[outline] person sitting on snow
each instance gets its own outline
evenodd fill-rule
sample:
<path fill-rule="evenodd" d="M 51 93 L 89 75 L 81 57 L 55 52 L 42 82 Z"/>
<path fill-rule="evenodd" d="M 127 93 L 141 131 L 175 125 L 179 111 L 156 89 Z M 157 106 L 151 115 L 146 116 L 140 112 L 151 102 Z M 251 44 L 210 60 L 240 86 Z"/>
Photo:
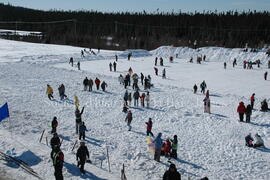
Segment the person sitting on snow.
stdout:
<path fill-rule="evenodd" d="M 269 110 L 267 101 L 266 100 L 265 98 L 261 103 L 261 111 L 264 111 L 265 112 Z"/>
<path fill-rule="evenodd" d="M 255 135 L 256 142 L 254 143 L 254 147 L 264 147 L 264 142 L 260 135 L 257 133 Z"/>
<path fill-rule="evenodd" d="M 253 143 L 254 139 L 252 137 L 250 132 L 245 138 L 246 144 L 246 146 L 251 147 L 253 147 Z"/>

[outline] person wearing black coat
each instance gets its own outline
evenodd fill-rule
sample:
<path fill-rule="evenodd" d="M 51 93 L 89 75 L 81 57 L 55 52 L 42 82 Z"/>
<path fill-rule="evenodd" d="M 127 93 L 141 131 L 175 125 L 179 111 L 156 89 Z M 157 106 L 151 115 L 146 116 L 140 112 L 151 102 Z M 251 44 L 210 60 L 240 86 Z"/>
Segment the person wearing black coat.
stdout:
<path fill-rule="evenodd" d="M 171 164 L 169 170 L 166 171 L 163 176 L 163 180 L 181 180 L 181 176 L 179 172 L 177 170 L 175 164 Z"/>
<path fill-rule="evenodd" d="M 248 105 L 247 106 L 245 110 L 246 118 L 246 122 L 249 123 L 250 122 L 250 118 L 252 113 L 252 108 L 250 104 Z"/>
<path fill-rule="evenodd" d="M 133 95 L 134 99 L 134 106 L 138 106 L 138 100 L 140 96 L 138 89 L 136 92 L 135 91 Z"/>
<path fill-rule="evenodd" d="M 87 130 L 86 126 L 85 126 L 84 122 L 82 122 L 79 127 L 79 139 L 80 141 L 82 137 L 83 139 L 84 141 L 85 139 L 85 133 Z"/>
<path fill-rule="evenodd" d="M 141 74 L 141 83 L 143 86 L 144 82 L 144 76 L 142 72 Z"/>
<path fill-rule="evenodd" d="M 255 140 L 251 137 L 251 133 L 250 133 L 245 137 L 246 145 L 246 146 L 251 147 L 253 147 L 253 142 Z"/>
<path fill-rule="evenodd" d="M 54 175 L 56 180 L 63 180 L 63 176 L 62 172 L 64 160 L 64 155 L 60 148 L 61 147 L 56 146 L 51 152 L 51 158 L 53 162 L 54 170 L 55 170 Z"/>
<path fill-rule="evenodd" d="M 52 129 L 51 133 L 54 134 L 52 133 L 56 133 L 57 130 L 56 129 L 58 125 L 57 117 L 54 117 L 51 124 Z"/>
<path fill-rule="evenodd" d="M 59 146 L 60 148 L 60 139 L 57 133 L 54 133 L 53 136 L 50 141 L 51 148 L 54 149 L 54 148 Z"/>
<path fill-rule="evenodd" d="M 127 90 L 126 91 L 124 95 L 124 99 L 123 97 L 125 104 L 126 105 L 128 105 L 128 94 L 129 94 Z"/>
<path fill-rule="evenodd" d="M 76 134 L 78 134 L 79 128 L 80 125 L 82 121 L 81 117 L 84 111 L 84 106 L 81 111 L 77 108 L 75 111 L 76 123 Z"/>
<path fill-rule="evenodd" d="M 116 72 L 116 68 L 117 64 L 115 61 L 113 64 L 114 72 Z"/>
<path fill-rule="evenodd" d="M 105 91 L 107 86 L 107 84 L 104 80 L 101 84 L 101 87 L 103 91 Z"/>
<path fill-rule="evenodd" d="M 84 90 L 85 91 L 87 91 L 88 84 L 89 82 L 87 77 L 83 80 Z"/>
<path fill-rule="evenodd" d="M 88 149 L 85 145 L 85 142 L 82 141 L 80 144 L 80 146 L 78 150 L 77 151 L 76 155 L 76 159 L 78 162 L 77 167 L 80 167 L 80 171 L 81 173 L 85 173 L 84 166 L 87 159 L 88 158 L 89 160 L 89 153 Z"/>
<path fill-rule="evenodd" d="M 109 66 L 110 71 L 112 71 L 112 63 L 110 61 Z"/>
<path fill-rule="evenodd" d="M 194 92 L 195 95 L 196 93 L 198 88 L 196 84 L 195 84 L 193 88 Z"/>

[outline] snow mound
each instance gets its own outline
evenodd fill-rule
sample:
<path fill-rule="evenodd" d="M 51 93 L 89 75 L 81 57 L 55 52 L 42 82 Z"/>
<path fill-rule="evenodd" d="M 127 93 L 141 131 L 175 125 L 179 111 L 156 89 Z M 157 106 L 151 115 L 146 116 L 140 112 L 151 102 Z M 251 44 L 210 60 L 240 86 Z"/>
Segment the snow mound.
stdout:
<path fill-rule="evenodd" d="M 132 53 L 132 57 L 142 57 L 151 56 L 151 53 L 149 51 L 141 49 L 130 49 L 128 50 L 127 50 L 123 52 L 120 54 L 118 55 L 121 57 L 127 57 L 129 53 Z"/>

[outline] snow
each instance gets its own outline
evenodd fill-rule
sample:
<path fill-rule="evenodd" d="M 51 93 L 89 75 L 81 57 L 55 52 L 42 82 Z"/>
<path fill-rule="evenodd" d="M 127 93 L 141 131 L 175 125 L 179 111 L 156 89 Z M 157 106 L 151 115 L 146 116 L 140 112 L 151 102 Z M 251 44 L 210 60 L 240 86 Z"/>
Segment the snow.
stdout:
<path fill-rule="evenodd" d="M 0 105 L 9 102 L 11 118 L 0 123 L 0 151 L 5 152 L 14 152 L 13 156 L 18 157 L 29 163 L 34 170 L 45 179 L 53 179 L 53 167 L 50 158 L 50 147 L 46 145 L 45 137 L 50 140 L 49 127 L 53 116 L 57 116 L 59 124 L 58 132 L 64 141 L 61 148 L 65 155 L 65 163 L 63 171 L 64 179 L 119 179 L 123 162 L 126 167 L 126 175 L 128 179 L 160 179 L 169 165 L 166 158 L 162 157 L 160 163 L 155 162 L 152 155 L 147 151 L 145 123 L 150 116 L 153 120 L 153 135 L 163 132 L 163 140 L 178 135 L 178 160 L 172 160 L 184 179 L 198 179 L 206 176 L 212 179 L 270 179 L 270 150 L 248 148 L 244 146 L 244 138 L 250 131 L 253 135 L 258 132 L 264 140 L 266 147 L 270 147 L 270 133 L 269 114 L 258 111 L 262 99 L 269 97 L 269 81 L 263 80 L 263 74 L 266 70 L 268 58 L 264 52 L 253 53 L 249 52 L 243 52 L 239 49 L 229 49 L 213 47 L 201 48 L 199 52 L 190 48 L 164 46 L 152 51 L 139 50 L 115 51 L 101 50 L 96 56 L 87 53 L 85 58 L 80 57 L 80 51 L 84 48 L 76 47 L 28 43 L 4 40 L 0 39 Z M 123 87 L 119 85 L 117 78 L 120 74 L 126 74 L 130 66 L 138 74 L 142 73 L 151 75 L 154 88 L 150 90 L 151 101 L 150 108 L 131 107 L 133 114 L 132 129 L 129 133 L 122 111 L 123 96 L 125 91 Z M 85 168 L 88 172 L 85 176 L 81 176 L 76 166 L 75 151 L 71 151 L 73 144 L 78 138 L 75 132 L 74 106 L 71 100 L 63 102 L 59 100 L 57 89 L 62 82 L 66 87 L 66 94 L 72 100 L 75 94 L 79 97 L 81 106 L 85 106 L 85 111 L 82 117 L 88 129 L 86 140 L 93 164 L 87 164 Z M 240 123 L 236 111 L 238 103 L 242 101 L 248 104 L 251 93 L 256 93 L 255 110 L 252 115 L 250 124 Z M 204 97 L 201 93 L 193 94 L 192 88 L 195 83 L 199 85 L 204 79 L 210 92 L 212 114 L 204 114 L 202 101 Z M 87 76 L 93 79 L 97 77 L 107 82 L 108 86 L 107 92 L 98 91 L 88 92 L 82 91 L 82 81 Z M 7 166 L 1 161 L 0 166 L 15 179 L 35 179 L 19 168 L 12 166 Z M 158 66 L 159 73 L 166 67 L 167 79 L 154 75 L 154 60 L 156 56 L 164 58 L 164 67 Z M 243 60 L 256 60 L 261 59 L 262 65 L 260 69 L 256 67 L 252 70 L 243 70 L 242 65 Z M 45 93 L 47 83 L 53 86 L 56 101 L 49 101 Z M 188 63 L 188 59 L 206 54 L 206 61 L 201 64 Z M 107 158 L 103 161 L 103 165 L 100 169 L 100 160 L 106 158 L 106 147 L 109 148 L 111 167 L 112 172 L 108 172 Z M 116 72 L 109 72 L 109 63 L 115 60 L 115 54 L 119 55 Z M 78 71 L 76 67 L 72 67 L 67 63 L 72 55 L 75 62 L 80 61 L 82 70 Z M 236 68 L 232 68 L 232 61 L 235 57 L 239 61 Z M 168 57 L 178 54 L 173 63 L 169 63 Z M 43 141 L 39 143 L 40 134 L 46 129 Z M 132 53 L 131 61 L 127 60 L 128 51 Z M 223 69 L 223 61 L 227 61 L 227 70 Z M 129 92 L 133 92 L 129 86 Z"/>

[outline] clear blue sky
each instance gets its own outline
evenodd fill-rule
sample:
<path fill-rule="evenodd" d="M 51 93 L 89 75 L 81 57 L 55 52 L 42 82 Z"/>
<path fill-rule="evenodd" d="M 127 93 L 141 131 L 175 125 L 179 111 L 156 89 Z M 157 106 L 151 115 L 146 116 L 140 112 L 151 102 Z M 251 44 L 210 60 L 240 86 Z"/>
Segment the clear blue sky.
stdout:
<path fill-rule="evenodd" d="M 37 9 L 47 10 L 51 9 L 72 10 L 95 10 L 104 12 L 127 11 L 136 12 L 145 10 L 147 12 L 156 12 L 158 8 L 159 11 L 168 12 L 179 12 L 180 9 L 183 12 L 190 12 L 208 10 L 214 11 L 215 10 L 219 11 L 238 10 L 240 11 L 245 10 L 255 10 L 260 11 L 265 10 L 270 11 L 270 0 L 0 0 L 0 2 L 5 3 L 9 3 L 13 5 L 20 6 Z"/>

